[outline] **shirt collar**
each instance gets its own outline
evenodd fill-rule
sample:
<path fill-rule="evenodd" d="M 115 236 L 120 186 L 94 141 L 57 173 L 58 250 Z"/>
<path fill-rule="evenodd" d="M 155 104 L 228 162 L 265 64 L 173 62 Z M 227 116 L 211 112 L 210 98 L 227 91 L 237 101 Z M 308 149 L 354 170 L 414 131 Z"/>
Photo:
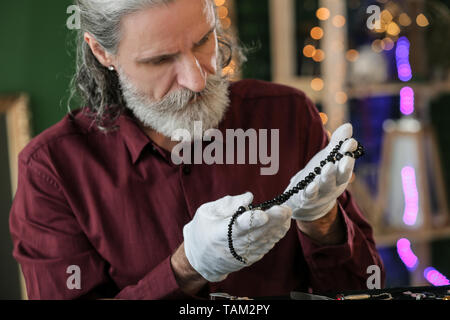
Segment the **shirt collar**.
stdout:
<path fill-rule="evenodd" d="M 141 154 L 147 145 L 150 145 L 153 151 L 154 152 L 158 152 L 164 159 L 169 160 L 170 158 L 170 153 L 160 147 L 155 143 L 151 139 L 143 130 L 140 126 L 137 119 L 134 116 L 130 110 L 126 109 L 122 115 L 120 116 L 118 121 L 120 128 L 120 132 L 127 147 L 132 157 L 133 164 L 135 165 Z M 217 128 L 223 134 L 215 138 L 217 142 L 224 144 L 223 135 L 225 131 L 224 119 L 222 119 Z M 204 141 L 204 145 L 209 145 L 213 141 Z"/>
<path fill-rule="evenodd" d="M 129 110 L 126 110 L 119 118 L 118 123 L 120 127 L 120 132 L 127 147 L 132 157 L 133 164 L 135 164 L 139 158 L 145 147 L 150 144 L 156 150 L 156 146 L 153 142 L 145 133 L 140 127 L 138 122 Z"/>

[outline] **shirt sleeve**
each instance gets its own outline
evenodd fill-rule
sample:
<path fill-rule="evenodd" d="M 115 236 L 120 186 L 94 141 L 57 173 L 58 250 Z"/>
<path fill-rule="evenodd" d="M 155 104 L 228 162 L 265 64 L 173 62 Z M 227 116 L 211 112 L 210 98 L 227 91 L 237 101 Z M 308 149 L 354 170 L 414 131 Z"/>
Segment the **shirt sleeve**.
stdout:
<path fill-rule="evenodd" d="M 64 197 L 61 189 L 52 175 L 48 166 L 33 160 L 25 161 L 20 158 L 18 186 L 10 214 L 10 230 L 13 243 L 13 256 L 21 266 L 25 281 L 29 299 L 52 299 L 107 298 L 130 299 L 163 299 L 194 298 L 183 293 L 177 283 L 168 257 L 158 265 L 136 284 L 128 286 L 119 290 L 109 275 L 108 270 L 109 265 L 95 249 L 85 234 Z"/>
<path fill-rule="evenodd" d="M 380 266 L 381 283 L 384 287 L 385 276 L 384 267 L 375 245 L 372 228 L 358 207 L 349 191 L 345 191 L 338 199 L 338 211 L 346 228 L 346 240 L 343 244 L 330 246 L 321 246 L 303 233 L 297 227 L 298 235 L 309 270 L 310 288 L 315 292 L 322 292 L 367 289 L 367 279 L 371 276 L 367 272 L 367 268 L 372 265 Z M 308 141 L 311 141 L 305 152 L 306 156 L 305 163 L 328 144 L 328 138 L 317 110 L 310 100 L 306 99 L 307 105 L 312 118 L 310 124 Z"/>
<path fill-rule="evenodd" d="M 377 251 L 372 232 L 372 228 L 362 215 L 354 201 L 350 192 L 346 191 L 338 200 L 338 211 L 344 222 L 346 233 L 346 241 L 342 244 L 330 246 L 321 246 L 304 234 L 298 228 L 298 234 L 303 250 L 305 259 L 309 268 L 310 287 L 315 292 L 323 292 L 353 290 L 362 290 L 367 289 L 367 279 L 371 276 L 367 272 L 368 266 L 377 265 L 380 269 L 380 282 L 384 287 L 385 276 L 384 267 L 381 259 Z"/>

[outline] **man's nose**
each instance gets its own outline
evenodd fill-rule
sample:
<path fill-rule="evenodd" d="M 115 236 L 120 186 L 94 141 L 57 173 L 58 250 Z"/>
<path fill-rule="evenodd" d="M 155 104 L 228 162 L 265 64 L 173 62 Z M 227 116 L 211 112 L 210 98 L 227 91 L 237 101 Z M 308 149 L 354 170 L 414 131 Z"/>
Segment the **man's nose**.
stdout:
<path fill-rule="evenodd" d="M 179 66 L 177 79 L 179 85 L 185 88 L 189 89 L 194 92 L 200 92 L 204 90 L 206 86 L 207 75 L 195 55 L 191 55 L 184 58 L 181 62 Z"/>

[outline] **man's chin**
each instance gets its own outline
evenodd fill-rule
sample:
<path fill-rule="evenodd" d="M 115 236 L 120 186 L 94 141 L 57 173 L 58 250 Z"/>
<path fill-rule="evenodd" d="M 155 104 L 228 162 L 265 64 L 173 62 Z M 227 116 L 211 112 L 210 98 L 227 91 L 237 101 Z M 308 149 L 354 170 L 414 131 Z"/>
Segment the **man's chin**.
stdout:
<path fill-rule="evenodd" d="M 203 95 L 201 93 L 197 93 L 196 95 L 195 93 L 189 101 L 188 104 L 200 102 L 203 98 Z"/>

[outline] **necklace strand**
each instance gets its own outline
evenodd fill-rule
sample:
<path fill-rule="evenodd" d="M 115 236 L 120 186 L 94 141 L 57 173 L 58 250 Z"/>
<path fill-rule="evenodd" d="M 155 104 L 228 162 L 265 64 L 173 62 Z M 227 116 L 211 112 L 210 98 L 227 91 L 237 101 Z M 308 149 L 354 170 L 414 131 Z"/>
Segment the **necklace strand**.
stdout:
<path fill-rule="evenodd" d="M 309 173 L 303 180 L 299 182 L 296 186 L 271 200 L 255 205 L 241 206 L 232 216 L 228 226 L 228 243 L 230 252 L 235 259 L 247 265 L 247 260 L 238 254 L 237 253 L 233 245 L 232 232 L 233 225 L 238 217 L 247 211 L 260 210 L 265 211 L 274 206 L 282 204 L 295 194 L 304 189 L 313 181 L 315 177 L 321 173 L 323 167 L 330 162 L 334 164 L 335 162 L 340 160 L 345 156 L 349 156 L 357 159 L 364 155 L 364 149 L 359 142 L 356 151 L 352 152 L 346 152 L 345 155 L 339 153 L 339 149 L 343 146 L 344 141 L 340 141 L 338 145 L 331 151 L 327 158 L 320 162 L 320 167 L 314 168 L 314 172 Z"/>

